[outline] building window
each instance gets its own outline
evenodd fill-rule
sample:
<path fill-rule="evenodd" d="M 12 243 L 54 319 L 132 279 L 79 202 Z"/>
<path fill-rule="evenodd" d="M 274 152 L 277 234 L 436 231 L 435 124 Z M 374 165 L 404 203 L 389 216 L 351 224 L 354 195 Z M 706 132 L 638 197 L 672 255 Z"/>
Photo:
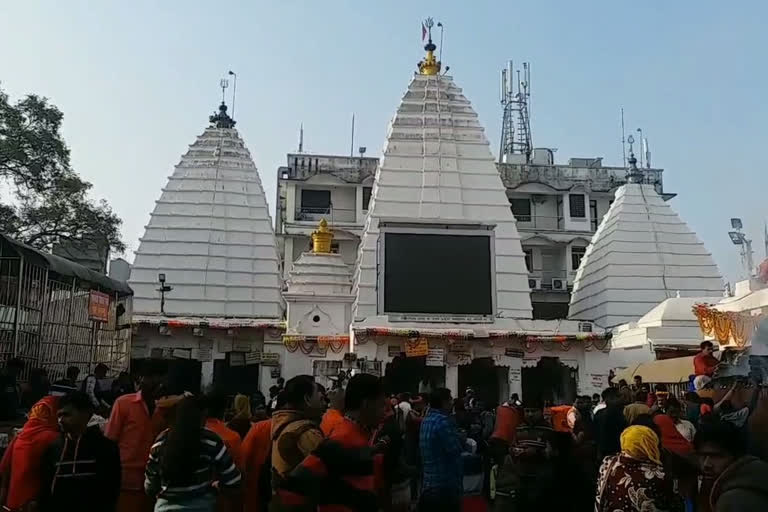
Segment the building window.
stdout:
<path fill-rule="evenodd" d="M 531 201 L 527 198 L 510 198 L 510 203 L 512 212 L 518 222 L 531 222 Z"/>
<path fill-rule="evenodd" d="M 570 218 L 586 218 L 586 213 L 585 194 L 569 194 Z"/>
<path fill-rule="evenodd" d="M 370 201 L 372 193 L 372 187 L 363 187 L 362 204 L 362 209 L 366 212 L 369 208 Z"/>
<path fill-rule="evenodd" d="M 339 254 L 339 242 L 335 241 L 333 241 L 331 245 L 331 253 L 335 254 Z"/>
<path fill-rule="evenodd" d="M 586 251 L 586 247 L 571 247 L 571 256 L 572 270 L 574 271 L 578 270 L 579 267 L 584 256 Z"/>
<path fill-rule="evenodd" d="M 589 200 L 590 214 L 590 219 L 592 231 L 596 231 L 597 229 L 598 223 L 597 200 Z"/>
<path fill-rule="evenodd" d="M 524 249 L 523 252 L 524 252 L 526 268 L 529 273 L 532 272 L 533 266 L 533 260 L 532 249 Z"/>
<path fill-rule="evenodd" d="M 331 190 L 323 190 L 303 189 L 301 192 L 301 210 L 310 213 L 325 213 L 331 210 Z"/>

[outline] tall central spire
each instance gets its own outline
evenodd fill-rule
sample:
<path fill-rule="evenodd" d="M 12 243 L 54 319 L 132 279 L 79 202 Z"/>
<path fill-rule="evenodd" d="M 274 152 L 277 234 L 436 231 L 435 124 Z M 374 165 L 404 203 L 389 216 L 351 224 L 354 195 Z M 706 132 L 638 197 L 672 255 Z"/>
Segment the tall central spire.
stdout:
<path fill-rule="evenodd" d="M 428 30 L 428 41 L 424 48 L 426 52 L 425 58 L 419 62 L 418 66 L 420 74 L 425 75 L 437 75 L 441 69 L 441 62 L 435 59 L 434 52 L 437 47 L 433 42 L 431 36 L 431 29 L 434 25 L 434 22 L 432 18 L 427 18 L 424 23 L 424 27 Z"/>

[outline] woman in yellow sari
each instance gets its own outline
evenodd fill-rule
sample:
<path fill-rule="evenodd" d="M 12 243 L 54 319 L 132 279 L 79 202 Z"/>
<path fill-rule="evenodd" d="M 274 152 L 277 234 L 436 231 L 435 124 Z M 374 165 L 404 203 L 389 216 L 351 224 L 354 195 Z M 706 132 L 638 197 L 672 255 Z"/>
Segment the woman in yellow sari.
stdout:
<path fill-rule="evenodd" d="M 672 482 L 666 475 L 661 464 L 660 441 L 656 433 L 648 427 L 635 425 L 624 430 L 620 437 L 621 450 L 619 454 L 606 458 L 600 468 L 595 512 L 675 512 L 683 510 L 683 503 L 681 498 L 675 494 Z"/>

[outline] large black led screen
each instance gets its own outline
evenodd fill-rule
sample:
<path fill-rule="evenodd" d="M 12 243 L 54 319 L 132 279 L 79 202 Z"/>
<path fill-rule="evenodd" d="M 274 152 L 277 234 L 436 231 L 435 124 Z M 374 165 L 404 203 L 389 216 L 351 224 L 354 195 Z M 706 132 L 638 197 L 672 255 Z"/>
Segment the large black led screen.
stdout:
<path fill-rule="evenodd" d="M 384 290 L 384 313 L 408 313 L 462 315 L 492 315 L 491 241 L 489 236 L 385 233 Z"/>

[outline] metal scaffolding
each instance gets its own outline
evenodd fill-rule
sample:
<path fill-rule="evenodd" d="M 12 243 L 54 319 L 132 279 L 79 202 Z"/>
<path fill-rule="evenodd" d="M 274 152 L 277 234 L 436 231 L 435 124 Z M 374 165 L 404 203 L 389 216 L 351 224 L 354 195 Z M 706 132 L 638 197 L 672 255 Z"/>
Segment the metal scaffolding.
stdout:
<path fill-rule="evenodd" d="M 63 258 L 28 247 L 0 234 L 0 365 L 15 357 L 25 362 L 22 379 L 26 379 L 32 368 L 44 368 L 52 382 L 63 377 L 68 366 L 78 366 L 84 375 L 90 374 L 98 363 L 105 363 L 114 375 L 130 368 L 132 292 L 128 286 Z M 108 309 L 104 310 L 106 321 L 95 319 L 91 307 L 94 294 L 109 297 Z"/>

